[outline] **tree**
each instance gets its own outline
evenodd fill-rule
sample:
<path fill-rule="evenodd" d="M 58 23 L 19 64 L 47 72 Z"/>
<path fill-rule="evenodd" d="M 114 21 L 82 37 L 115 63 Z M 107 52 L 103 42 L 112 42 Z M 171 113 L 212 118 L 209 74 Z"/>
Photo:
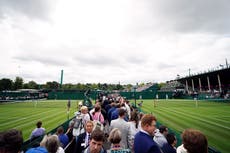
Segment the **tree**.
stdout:
<path fill-rule="evenodd" d="M 167 84 L 162 82 L 158 84 L 158 88 L 159 90 L 164 86 Z"/>
<path fill-rule="evenodd" d="M 73 84 L 69 83 L 65 84 L 63 84 L 62 87 L 62 89 L 67 90 L 65 89 L 69 90 L 67 89 L 73 89 L 74 85 L 73 87 Z"/>
<path fill-rule="evenodd" d="M 29 87 L 28 83 L 24 83 L 23 86 L 24 89 L 29 89 Z"/>
<path fill-rule="evenodd" d="M 28 84 L 28 88 L 31 89 L 38 89 L 38 84 L 34 81 L 29 81 Z"/>
<path fill-rule="evenodd" d="M 46 84 L 46 88 L 49 89 L 58 89 L 59 83 L 55 81 L 51 81 L 53 82 L 47 82 Z"/>
<path fill-rule="evenodd" d="M 12 90 L 13 86 L 13 81 L 10 79 L 4 78 L 0 80 L 0 91 L 5 90 Z"/>
<path fill-rule="evenodd" d="M 124 89 L 122 85 L 118 84 L 116 86 L 116 90 L 123 90 Z"/>
<path fill-rule="evenodd" d="M 131 91 L 133 87 L 133 85 L 131 84 L 127 84 L 125 87 L 127 91 Z"/>
<path fill-rule="evenodd" d="M 23 79 L 20 77 L 16 77 L 15 81 L 14 82 L 14 88 L 15 90 L 20 89 L 22 89 L 23 85 Z"/>

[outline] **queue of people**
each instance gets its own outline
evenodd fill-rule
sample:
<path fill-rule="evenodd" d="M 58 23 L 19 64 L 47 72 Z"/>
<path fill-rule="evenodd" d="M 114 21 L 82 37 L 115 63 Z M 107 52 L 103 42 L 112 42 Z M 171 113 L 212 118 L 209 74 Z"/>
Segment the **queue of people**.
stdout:
<path fill-rule="evenodd" d="M 104 97 L 103 100 L 98 100 L 95 104 L 94 108 L 90 112 L 86 106 L 81 106 L 78 112 L 75 112 L 76 118 L 70 122 L 68 129 L 65 134 L 63 127 L 59 127 L 56 134 L 52 135 L 46 135 L 45 134 L 45 128 L 42 127 L 42 123 L 40 120 L 37 124 L 37 128 L 31 133 L 31 140 L 38 136 L 44 135 L 44 137 L 39 146 L 29 149 L 26 153 L 81 153 L 159 153 L 207 153 L 208 143 L 207 139 L 203 133 L 197 130 L 191 129 L 186 129 L 182 134 L 182 143 L 177 149 L 177 140 L 174 134 L 168 132 L 168 128 L 165 126 L 156 127 L 157 117 L 151 114 L 144 114 L 139 112 L 129 104 L 129 102 L 122 97 Z M 7 153 L 12 153 L 4 146 L 10 146 L 9 142 L 6 138 L 7 132 L 1 132 L 0 139 L 0 151 L 4 150 Z M 14 153 L 18 153 L 20 151 L 20 147 L 15 146 Z M 18 144 L 22 144 L 22 139 L 17 138 L 18 142 Z M 15 136 L 19 137 L 19 133 L 10 131 L 15 134 Z M 80 126 L 81 130 L 79 131 Z"/>

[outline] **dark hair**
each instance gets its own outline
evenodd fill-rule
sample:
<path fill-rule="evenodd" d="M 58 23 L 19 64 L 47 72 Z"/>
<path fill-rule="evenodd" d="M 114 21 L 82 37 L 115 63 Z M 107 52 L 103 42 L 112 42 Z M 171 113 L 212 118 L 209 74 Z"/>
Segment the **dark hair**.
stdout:
<path fill-rule="evenodd" d="M 130 117 L 130 121 L 135 121 L 136 124 L 135 125 L 136 128 L 138 128 L 139 119 L 138 114 L 136 111 L 132 111 Z"/>
<path fill-rule="evenodd" d="M 141 120 L 144 115 L 143 111 L 142 113 L 141 111 L 139 114 L 139 119 Z"/>
<path fill-rule="evenodd" d="M 162 124 L 159 128 L 159 132 L 162 133 L 165 131 L 167 131 L 167 127 L 163 125 Z"/>
<path fill-rule="evenodd" d="M 96 128 L 94 131 L 92 131 L 90 139 L 92 140 L 93 139 L 96 141 L 100 141 L 104 142 L 105 140 L 104 132 L 99 129 Z"/>
<path fill-rule="evenodd" d="M 42 121 L 38 121 L 36 124 L 37 128 L 40 128 L 42 125 Z"/>
<path fill-rule="evenodd" d="M 171 144 L 169 145 L 174 144 L 172 143 L 176 140 L 175 135 L 174 133 L 168 133 L 166 136 L 166 137 L 168 144 Z"/>
<path fill-rule="evenodd" d="M 97 112 L 101 110 L 101 106 L 100 105 L 96 105 L 95 108 L 95 112 Z"/>
<path fill-rule="evenodd" d="M 126 112 L 123 108 L 119 108 L 118 111 L 119 116 L 124 116 Z"/>
<path fill-rule="evenodd" d="M 23 143 L 23 141 L 22 132 L 18 130 L 14 129 L 13 129 L 3 132 L 0 133 L 0 152 L 13 153 L 18 153 L 20 150 Z"/>
<path fill-rule="evenodd" d="M 64 133 L 64 129 L 61 125 L 59 128 L 58 126 L 57 133 L 57 134 L 61 134 Z"/>
<path fill-rule="evenodd" d="M 94 110 L 95 111 L 91 114 L 95 115 L 95 113 L 100 111 L 101 110 L 101 106 L 99 105 L 95 105 Z"/>
<path fill-rule="evenodd" d="M 182 143 L 184 144 L 184 148 L 187 149 L 188 153 L 207 153 L 208 151 L 208 144 L 206 136 L 202 133 L 200 131 L 192 129 L 186 129 L 182 134 Z"/>

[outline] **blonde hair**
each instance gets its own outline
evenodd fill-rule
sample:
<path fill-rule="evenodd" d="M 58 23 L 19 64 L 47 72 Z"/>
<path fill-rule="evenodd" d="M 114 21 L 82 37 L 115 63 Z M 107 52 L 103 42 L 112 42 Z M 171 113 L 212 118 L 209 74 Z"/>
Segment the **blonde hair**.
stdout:
<path fill-rule="evenodd" d="M 84 110 L 88 110 L 88 107 L 86 106 L 82 106 L 80 109 L 81 111 Z"/>
<path fill-rule="evenodd" d="M 121 131 L 117 128 L 115 128 L 110 132 L 109 137 L 110 138 L 108 138 L 111 143 L 114 144 L 120 143 L 121 139 Z"/>

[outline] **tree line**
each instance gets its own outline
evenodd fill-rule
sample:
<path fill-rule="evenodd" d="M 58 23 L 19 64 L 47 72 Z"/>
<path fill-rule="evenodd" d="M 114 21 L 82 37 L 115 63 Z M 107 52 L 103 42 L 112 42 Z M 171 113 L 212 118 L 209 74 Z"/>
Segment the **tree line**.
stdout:
<path fill-rule="evenodd" d="M 105 90 L 109 91 L 116 90 L 124 90 L 122 89 L 132 90 L 133 86 L 134 85 L 129 84 L 125 85 L 117 84 L 97 83 L 87 83 L 85 84 L 81 83 L 73 84 L 71 83 L 61 84 L 55 81 L 46 82 L 45 84 L 39 84 L 34 81 L 30 81 L 27 83 L 24 82 L 23 78 L 17 76 L 14 80 L 12 80 L 8 78 L 4 78 L 0 79 L 0 91 L 9 90 L 28 89 L 39 89 L 56 90 L 60 89 L 65 90 L 85 90 L 89 89 L 96 90 Z"/>

